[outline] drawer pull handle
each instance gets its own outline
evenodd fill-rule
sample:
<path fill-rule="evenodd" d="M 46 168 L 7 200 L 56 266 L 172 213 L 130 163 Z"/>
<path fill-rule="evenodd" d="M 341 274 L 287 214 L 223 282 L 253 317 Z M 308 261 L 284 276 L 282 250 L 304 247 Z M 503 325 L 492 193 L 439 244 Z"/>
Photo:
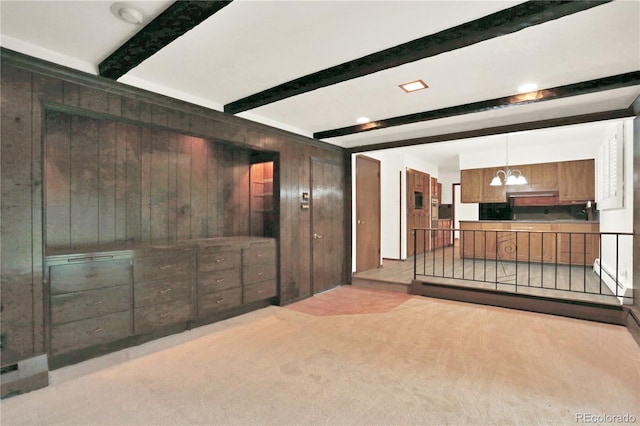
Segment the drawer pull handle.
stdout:
<path fill-rule="evenodd" d="M 257 275 L 260 276 L 264 274 L 264 272 L 260 271 L 262 272 L 257 272 Z"/>
<path fill-rule="evenodd" d="M 161 294 L 165 294 L 171 291 L 173 289 L 169 288 L 166 288 L 162 290 L 159 290 L 160 295 Z"/>
<path fill-rule="evenodd" d="M 165 312 L 167 313 L 160 314 L 160 318 L 165 318 L 169 316 L 170 314 L 170 312 Z"/>
<path fill-rule="evenodd" d="M 104 330 L 100 327 L 97 328 L 90 333 L 98 333 L 103 331 Z"/>
<path fill-rule="evenodd" d="M 261 294 L 265 291 L 262 289 L 261 289 L 257 290 L 258 295 L 259 294 Z"/>
<path fill-rule="evenodd" d="M 96 273 L 88 274 L 85 276 L 88 278 L 94 278 L 98 276 L 98 275 L 97 271 Z"/>
<path fill-rule="evenodd" d="M 223 298 L 218 300 L 217 299 L 216 304 L 221 304 L 225 299 Z"/>
<path fill-rule="evenodd" d="M 263 254 L 262 253 L 258 253 L 257 256 L 257 257 L 261 258 L 259 257 L 263 257 Z"/>
<path fill-rule="evenodd" d="M 220 279 L 216 279 L 216 283 L 220 283 L 224 281 L 224 278 Z"/>
<path fill-rule="evenodd" d="M 104 302 L 101 300 L 97 300 L 99 301 L 96 301 L 92 303 L 88 304 L 88 306 L 93 306 L 102 304 Z"/>
<path fill-rule="evenodd" d="M 172 265 L 166 265 L 159 268 L 159 269 L 163 270 L 168 269 L 174 266 Z"/>
<path fill-rule="evenodd" d="M 219 258 L 221 259 L 216 259 L 216 263 L 219 263 L 225 261 L 225 258 Z"/>

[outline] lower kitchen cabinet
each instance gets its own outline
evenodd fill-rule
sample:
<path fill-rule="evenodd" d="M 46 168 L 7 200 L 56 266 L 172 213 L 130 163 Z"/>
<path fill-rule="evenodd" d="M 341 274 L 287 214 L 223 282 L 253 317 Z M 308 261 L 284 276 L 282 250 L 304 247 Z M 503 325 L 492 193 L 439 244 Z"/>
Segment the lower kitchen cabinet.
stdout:
<path fill-rule="evenodd" d="M 474 222 L 469 221 L 460 223 L 461 234 L 462 256 L 466 258 L 489 259 L 538 263 L 552 263 L 578 265 L 591 265 L 598 256 L 599 248 L 599 224 L 590 222 L 578 222 L 574 223 L 558 222 L 514 222 L 498 221 Z"/>
<path fill-rule="evenodd" d="M 161 246 L 142 245 L 130 246 L 125 250 L 92 250 L 71 252 L 49 253 L 45 260 L 46 265 L 47 313 L 47 349 L 54 368 L 143 342 L 164 335 L 240 313 L 271 303 L 278 293 L 276 244 L 273 238 L 231 237 L 187 241 Z"/>

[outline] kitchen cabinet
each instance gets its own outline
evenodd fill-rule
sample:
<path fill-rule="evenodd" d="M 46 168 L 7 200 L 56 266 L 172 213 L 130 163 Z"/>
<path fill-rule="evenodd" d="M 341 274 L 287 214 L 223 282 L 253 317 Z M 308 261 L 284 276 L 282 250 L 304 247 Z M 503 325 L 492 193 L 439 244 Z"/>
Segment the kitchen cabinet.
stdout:
<path fill-rule="evenodd" d="M 498 186 L 491 186 L 490 183 L 493 178 L 499 170 L 504 170 L 504 168 L 498 167 L 488 168 L 483 169 L 482 186 L 482 195 L 481 202 L 490 202 L 495 203 L 506 202 L 506 186 L 502 185 Z M 503 178 L 502 173 L 499 177 Z"/>
<path fill-rule="evenodd" d="M 537 190 L 548 189 L 558 189 L 558 176 L 557 172 L 558 168 L 558 163 L 554 162 L 552 163 L 533 164 L 529 166 L 527 171 L 520 169 L 528 180 L 528 186 Z"/>
<path fill-rule="evenodd" d="M 461 251 L 463 257 L 468 258 L 500 260 L 539 263 L 553 263 L 577 265 L 591 265 L 598 256 L 599 248 L 599 224 L 590 222 L 580 223 L 528 222 L 506 221 L 468 222 L 462 221 L 459 226 L 462 232 L 461 241 L 462 246 Z"/>
<path fill-rule="evenodd" d="M 432 231 L 432 249 L 435 249 L 450 246 L 452 243 L 452 219 L 440 219 L 432 222 L 433 223 L 433 227 L 438 229 Z"/>
<path fill-rule="evenodd" d="M 592 265 L 599 254 L 599 225 L 586 223 L 584 224 L 565 224 L 556 227 L 558 233 L 557 242 L 558 246 L 557 255 L 557 262 L 561 264 L 567 264 L 587 266 Z"/>
<path fill-rule="evenodd" d="M 578 201 L 595 200 L 595 164 L 594 160 L 580 160 L 576 161 L 567 161 L 558 163 L 558 179 L 559 199 L 565 201 Z"/>
<path fill-rule="evenodd" d="M 461 175 L 460 182 L 461 180 L 461 202 L 466 203 L 478 203 L 483 201 L 484 175 L 483 169 L 466 169 L 460 171 Z"/>
<path fill-rule="evenodd" d="M 550 190 L 558 191 L 560 201 L 586 201 L 595 199 L 595 173 L 594 160 L 580 160 L 575 161 L 519 165 L 513 165 L 509 167 L 512 171 L 517 170 L 521 172 L 528 181 L 528 185 L 500 186 L 491 186 L 490 182 L 499 170 L 506 170 L 506 167 L 497 167 L 461 170 L 461 203 L 502 203 L 507 201 L 507 192 L 520 192 Z"/>

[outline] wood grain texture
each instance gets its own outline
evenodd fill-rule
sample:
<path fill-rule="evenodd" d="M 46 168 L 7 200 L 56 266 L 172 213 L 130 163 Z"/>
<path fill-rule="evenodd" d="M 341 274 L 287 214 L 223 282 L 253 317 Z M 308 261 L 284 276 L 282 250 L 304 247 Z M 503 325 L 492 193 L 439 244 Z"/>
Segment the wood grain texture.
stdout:
<path fill-rule="evenodd" d="M 2 363 L 25 358 L 48 348 L 44 346 L 42 260 L 45 248 L 67 248 L 74 244 L 107 244 L 107 240 L 134 242 L 150 241 L 152 171 L 154 131 L 165 131 L 180 140 L 175 149 L 170 141 L 168 146 L 167 197 L 167 239 L 186 239 L 195 237 L 199 226 L 204 236 L 221 236 L 227 233 L 248 231 L 248 216 L 229 224 L 226 218 L 232 211 L 248 212 L 248 203 L 226 211 L 223 183 L 228 171 L 220 161 L 225 147 L 243 152 L 234 158 L 236 165 L 251 149 L 268 150 L 276 154 L 275 180 L 285 182 L 283 189 L 274 193 L 275 235 L 279 236 L 278 273 L 287 289 L 278 293 L 282 304 L 310 293 L 311 255 L 309 212 L 301 211 L 299 203 L 302 190 L 309 191 L 310 157 L 342 161 L 343 150 L 324 143 L 235 117 L 90 76 L 18 54 L 9 55 L 2 49 L 2 218 L 2 332 L 6 334 L 8 346 L 2 349 Z M 192 211 L 194 196 L 193 162 L 198 156 L 192 145 L 197 138 L 203 138 L 210 147 L 203 172 L 205 221 L 192 221 L 199 216 Z M 236 194 L 236 200 L 248 200 L 247 194 Z M 175 174 L 175 199 L 172 180 Z"/>
<path fill-rule="evenodd" d="M 9 67 L 2 66 L 3 83 L 2 87 L 1 134 L 2 147 L 1 156 L 1 183 L 0 214 L 2 219 L 1 272 L 2 302 L 1 330 L 6 344 L 1 353 L 1 361 L 3 365 L 31 355 L 34 349 L 33 298 L 32 294 L 33 282 L 33 237 L 32 222 L 33 210 L 31 189 L 34 185 L 32 178 L 32 74 L 17 71 Z M 35 195 L 42 194 L 35 186 Z"/>

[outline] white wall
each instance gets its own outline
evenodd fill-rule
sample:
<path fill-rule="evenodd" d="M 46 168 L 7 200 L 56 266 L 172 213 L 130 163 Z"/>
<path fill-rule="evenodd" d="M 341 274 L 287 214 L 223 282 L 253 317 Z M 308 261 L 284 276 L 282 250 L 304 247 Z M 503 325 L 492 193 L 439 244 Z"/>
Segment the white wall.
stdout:
<path fill-rule="evenodd" d="M 442 204 L 452 204 L 451 184 L 460 182 L 459 172 L 439 172 L 437 166 L 417 157 L 404 154 L 402 148 L 388 150 L 367 152 L 365 155 L 381 161 L 381 258 L 398 259 L 406 259 L 406 178 L 405 169 L 410 168 L 427 173 L 436 178 L 443 184 Z M 509 135 L 508 144 L 509 153 L 508 160 L 509 164 L 530 164 L 595 158 L 600 145 L 604 140 L 612 122 L 524 132 Z M 495 136 L 490 138 L 480 138 L 473 140 L 457 153 L 460 169 L 504 166 L 506 162 L 506 136 Z M 609 211 L 600 215 L 601 230 L 613 229 L 617 232 L 632 232 L 633 199 L 625 199 L 625 209 L 618 211 Z M 625 161 L 630 162 L 626 170 L 628 182 L 633 182 L 632 150 L 633 146 L 631 124 L 625 126 Z M 456 220 L 478 220 L 478 203 L 462 203 L 456 206 Z M 355 241 L 355 225 L 352 223 L 352 248 L 353 258 L 352 271 L 355 271 L 356 260 Z M 352 155 L 352 164 L 353 200 L 355 200 L 355 155 Z M 632 264 L 624 264 L 631 281 Z M 355 201 L 352 205 L 352 216 L 355 221 Z M 632 190 L 627 190 L 625 197 L 633 197 Z M 491 139 L 493 143 L 482 143 Z"/>
<path fill-rule="evenodd" d="M 624 177 L 624 207 L 620 209 L 600 210 L 600 232 L 633 233 L 633 180 L 634 176 L 633 165 L 633 119 L 624 120 L 624 142 L 623 147 Z M 620 236 L 619 240 L 618 255 L 619 272 L 618 280 L 627 288 L 632 288 L 633 278 L 633 238 Z M 601 259 L 603 267 L 614 273 L 616 261 L 616 242 L 614 236 L 603 236 Z M 601 142 L 604 143 L 604 137 Z"/>

